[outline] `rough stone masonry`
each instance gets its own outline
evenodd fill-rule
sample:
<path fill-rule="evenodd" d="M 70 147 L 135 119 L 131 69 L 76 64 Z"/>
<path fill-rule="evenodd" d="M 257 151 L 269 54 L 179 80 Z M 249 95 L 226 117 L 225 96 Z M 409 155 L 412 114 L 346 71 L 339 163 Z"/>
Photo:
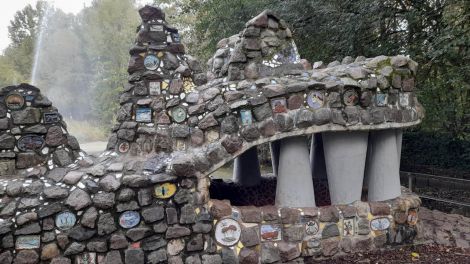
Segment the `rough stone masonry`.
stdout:
<path fill-rule="evenodd" d="M 356 202 L 349 204 L 307 208 L 252 207 L 236 207 L 225 201 L 209 199 L 209 174 L 253 146 L 287 137 L 325 131 L 368 130 L 408 127 L 419 123 L 423 116 L 423 110 L 413 92 L 417 64 L 405 56 L 346 59 L 342 63 L 314 64 L 313 70 L 302 66 L 286 23 L 267 10 L 251 20 L 240 34 L 219 42 L 217 52 L 209 62 L 210 72 L 206 74 L 195 59 L 185 54 L 178 31 L 167 24 L 164 13 L 158 8 L 147 6 L 139 10 L 142 20 L 134 46 L 130 51 L 129 84 L 120 97 L 121 105 L 107 151 L 94 160 L 81 153 L 77 141 L 67 133 L 61 117 L 37 88 L 23 84 L 2 89 L 0 109 L 0 170 L 3 176 L 0 185 L 0 264 L 21 263 L 179 263 L 301 263 L 305 260 L 411 242 L 416 235 L 420 200 L 416 195 L 403 191 L 399 198 L 382 202 Z"/>

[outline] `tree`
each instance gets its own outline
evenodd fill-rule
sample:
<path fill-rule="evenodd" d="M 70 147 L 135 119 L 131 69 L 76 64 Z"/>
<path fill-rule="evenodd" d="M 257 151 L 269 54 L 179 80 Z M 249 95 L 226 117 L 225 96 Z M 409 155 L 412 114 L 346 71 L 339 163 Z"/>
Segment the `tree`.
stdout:
<path fill-rule="evenodd" d="M 118 96 L 127 82 L 127 68 L 129 57 L 128 50 L 132 47 L 135 36 L 135 29 L 139 22 L 139 17 L 133 0 L 97 0 L 93 2 L 92 6 L 82 11 L 79 18 L 82 29 L 82 36 L 84 43 L 85 51 L 90 60 L 93 76 L 91 88 L 92 89 L 93 107 L 94 116 L 104 124 L 112 125 L 118 106 Z"/>
<path fill-rule="evenodd" d="M 31 74 L 31 66 L 33 62 L 34 55 L 34 46 L 40 23 L 45 10 L 47 7 L 47 2 L 43 1 L 38 1 L 35 6 L 28 5 L 23 9 L 16 12 L 8 27 L 9 37 L 12 42 L 4 51 L 2 55 L 0 55 L 0 85 L 4 86 L 14 84 L 12 83 L 28 82 Z"/>

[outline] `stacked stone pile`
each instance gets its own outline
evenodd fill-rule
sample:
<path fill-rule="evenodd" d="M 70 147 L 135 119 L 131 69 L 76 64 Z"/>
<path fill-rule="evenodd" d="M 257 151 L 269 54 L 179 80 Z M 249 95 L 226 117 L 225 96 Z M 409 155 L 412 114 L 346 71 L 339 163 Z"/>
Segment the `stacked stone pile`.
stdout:
<path fill-rule="evenodd" d="M 26 84 L 21 84 L 17 86 L 11 86 L 1 89 L 0 96 L 0 175 L 14 175 L 17 169 L 25 169 L 38 166 L 41 170 L 51 169 L 58 166 L 66 166 L 72 164 L 79 156 L 80 147 L 76 138 L 68 134 L 66 126 L 57 110 L 47 98 L 41 94 L 39 89 L 33 86 Z"/>
<path fill-rule="evenodd" d="M 120 123 L 114 128 L 114 132 L 109 142 L 108 148 L 118 150 L 122 153 L 128 152 L 135 154 L 147 153 L 163 150 L 169 151 L 177 147 L 172 144 L 171 138 L 183 138 L 189 135 L 188 121 L 186 117 L 188 104 L 198 100 L 192 92 L 196 86 L 206 83 L 206 76 L 197 60 L 190 56 L 184 54 L 184 46 L 180 42 L 179 32 L 165 21 L 165 15 L 161 10 L 154 7 L 146 6 L 139 11 L 143 24 L 139 27 L 135 44 L 130 51 L 131 56 L 128 67 L 129 77 L 129 84 L 121 95 L 120 100 L 121 107 L 116 120 Z M 174 128 L 171 132 L 168 126 L 174 122 Z"/>

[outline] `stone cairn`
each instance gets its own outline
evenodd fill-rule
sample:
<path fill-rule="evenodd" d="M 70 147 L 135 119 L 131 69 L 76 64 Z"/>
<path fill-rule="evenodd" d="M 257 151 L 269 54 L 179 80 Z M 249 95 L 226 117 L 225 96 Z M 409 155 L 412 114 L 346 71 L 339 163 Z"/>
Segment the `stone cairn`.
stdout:
<path fill-rule="evenodd" d="M 165 22 L 163 12 L 158 8 L 147 6 L 139 11 L 142 19 L 135 45 L 131 50 L 129 86 L 122 94 L 118 120 L 108 144 L 108 150 L 94 161 L 84 156 L 76 165 L 26 169 L 26 178 L 0 181 L 0 264 L 21 263 L 47 263 L 62 264 L 75 263 L 138 264 L 149 263 L 196 264 L 300 262 L 402 243 L 411 243 L 416 235 L 420 198 L 404 190 L 398 197 L 384 201 L 335 204 L 325 207 L 233 206 L 227 201 L 209 199 L 209 173 L 259 144 L 289 137 L 325 131 L 400 128 L 420 123 L 422 110 L 412 91 L 416 64 L 406 57 L 357 58 L 355 62 L 348 59 L 325 68 L 317 63 L 314 70 L 302 68 L 288 29 L 283 21 L 266 11 L 250 21 L 240 35 L 221 41 L 217 52 L 211 60 L 211 71 L 207 76 L 194 59 L 184 54 L 178 33 Z M 35 120 L 30 125 L 41 122 L 41 111 L 52 110 L 50 103 L 40 99 L 38 90 L 30 88 L 38 94 L 29 105 L 27 96 L 7 99 L 14 127 L 2 131 L 2 145 L 11 150 L 22 141 L 16 138 L 23 132 L 45 135 L 50 160 L 62 166 L 72 162 L 59 163 L 56 152 L 63 149 L 69 154 L 79 149 L 73 140 L 61 141 L 60 147 L 52 144 L 58 138 L 69 138 L 63 130 L 49 134 L 60 121 L 54 125 L 38 124 L 45 129 L 18 124 L 18 120 Z M 38 152 L 40 139 L 34 138 L 26 145 Z M 20 151 L 3 151 L 1 156 L 19 157 Z M 27 102 L 24 110 L 10 109 L 21 102 L 21 97 Z M 26 91 L 29 86 L 21 85 L 3 94 L 8 94 L 15 89 Z"/>
<path fill-rule="evenodd" d="M 33 167 L 40 166 L 43 174 L 45 170 L 71 165 L 79 156 L 80 147 L 76 138 L 67 133 L 66 126 L 57 110 L 47 98 L 41 94 L 39 89 L 33 86 L 26 84 L 21 84 L 17 86 L 11 86 L 1 89 L 0 94 L 0 152 L 0 175 L 15 175 L 17 169 L 27 169 Z"/>

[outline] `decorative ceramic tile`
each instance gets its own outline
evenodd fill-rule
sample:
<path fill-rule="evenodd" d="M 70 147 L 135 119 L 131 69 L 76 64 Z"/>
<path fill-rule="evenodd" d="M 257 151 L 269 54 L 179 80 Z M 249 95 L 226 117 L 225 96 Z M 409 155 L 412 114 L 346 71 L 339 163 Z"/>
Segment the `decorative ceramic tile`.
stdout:
<path fill-rule="evenodd" d="M 284 98 L 277 98 L 271 100 L 271 105 L 273 113 L 282 113 L 287 112 L 287 106 L 286 99 Z"/>
<path fill-rule="evenodd" d="M 355 223 L 354 218 L 347 218 L 342 220 L 343 223 L 342 228 L 343 236 L 353 236 L 355 233 Z"/>
<path fill-rule="evenodd" d="M 371 230 L 376 231 L 382 231 L 388 229 L 390 226 L 390 220 L 386 217 L 380 217 L 371 220 L 370 223 Z"/>
<path fill-rule="evenodd" d="M 375 97 L 376 101 L 376 105 L 379 106 L 386 106 L 387 104 L 388 98 L 388 94 L 381 93 L 377 93 Z"/>
<path fill-rule="evenodd" d="M 40 247 L 40 236 L 38 235 L 29 235 L 27 236 L 20 236 L 16 237 L 16 242 L 15 247 L 17 250 L 24 249 L 36 249 Z"/>
<path fill-rule="evenodd" d="M 241 228 L 239 222 L 231 218 L 224 218 L 226 219 L 222 219 L 216 223 L 215 228 L 215 236 L 216 242 L 223 246 L 233 246 L 237 244 L 240 238 L 241 234 Z"/>
<path fill-rule="evenodd" d="M 17 145 L 18 149 L 22 151 L 36 151 L 41 149 L 44 145 L 45 141 L 43 137 L 38 135 L 27 135 L 23 136 L 18 140 Z"/>
<path fill-rule="evenodd" d="M 352 106 L 357 105 L 358 101 L 359 103 L 359 98 L 358 94 L 355 90 L 351 89 L 347 90 L 346 90 L 343 95 L 343 100 L 344 104 L 348 106 Z"/>
<path fill-rule="evenodd" d="M 121 153 L 126 153 L 128 152 L 130 148 L 130 144 L 127 142 L 120 142 L 118 146 L 118 151 Z"/>
<path fill-rule="evenodd" d="M 407 221 L 409 225 L 416 225 L 418 220 L 418 213 L 417 209 L 409 209 L 408 214 Z"/>
<path fill-rule="evenodd" d="M 317 234 L 319 230 L 319 226 L 317 221 L 315 221 L 311 220 L 313 221 L 308 221 L 305 225 L 305 230 L 307 235 L 315 235 Z"/>
<path fill-rule="evenodd" d="M 148 55 L 147 55 L 144 60 L 144 65 L 147 70 L 155 70 L 159 67 L 160 61 L 160 59 L 156 56 L 152 54 Z"/>
<path fill-rule="evenodd" d="M 176 193 L 177 187 L 174 183 L 161 183 L 163 184 L 159 184 L 155 185 L 154 190 L 155 197 L 161 199 L 166 199 L 170 198 Z"/>
<path fill-rule="evenodd" d="M 261 240 L 264 241 L 280 241 L 282 238 L 282 229 L 281 225 L 277 224 L 262 224 L 260 227 L 260 232 Z"/>
<path fill-rule="evenodd" d="M 149 94 L 153 96 L 160 95 L 161 93 L 161 82 L 157 81 L 150 81 L 148 87 L 149 85 Z"/>
<path fill-rule="evenodd" d="M 8 109 L 15 110 L 21 109 L 24 105 L 25 104 L 25 100 L 23 96 L 21 94 L 15 93 L 10 93 L 12 94 L 8 94 L 5 99 L 5 103 Z"/>
<path fill-rule="evenodd" d="M 249 125 L 253 123 L 252 113 L 251 110 L 244 109 L 246 110 L 240 110 L 241 121 L 242 125 Z"/>
<path fill-rule="evenodd" d="M 171 111 L 171 116 L 174 121 L 178 123 L 180 123 L 186 120 L 187 114 L 185 108 L 178 106 L 176 107 L 174 107 Z"/>
<path fill-rule="evenodd" d="M 119 225 L 124 228 L 128 228 L 126 229 L 132 228 L 136 226 L 140 223 L 140 215 L 138 212 L 134 211 L 126 211 L 122 213 L 119 218 Z"/>
<path fill-rule="evenodd" d="M 307 103 L 311 109 L 318 109 L 322 107 L 324 104 L 324 95 L 322 92 L 318 91 L 313 91 L 309 93 L 307 97 Z"/>
<path fill-rule="evenodd" d="M 45 124 L 47 124 L 56 123 L 60 121 L 60 117 L 58 113 L 57 112 L 54 112 L 50 113 L 44 113 L 43 118 Z"/>
<path fill-rule="evenodd" d="M 75 259 L 75 264 L 97 264 L 96 259 L 96 253 L 92 252 L 86 252 L 88 253 L 83 253 L 76 256 Z"/>
<path fill-rule="evenodd" d="M 66 230 L 70 229 L 74 226 L 76 222 L 76 215 L 70 212 L 62 212 L 58 214 L 57 214 L 55 218 L 55 223 L 57 227 L 61 230 Z"/>
<path fill-rule="evenodd" d="M 410 94 L 408 93 L 400 93 L 399 96 L 399 103 L 401 107 L 408 107 L 410 105 L 409 102 Z"/>
<path fill-rule="evenodd" d="M 146 107 L 136 108 L 136 121 L 139 122 L 148 123 L 152 121 L 152 112 L 151 108 Z"/>
<path fill-rule="evenodd" d="M 174 149 L 177 151 L 185 151 L 186 149 L 186 143 L 184 139 L 176 139 L 175 141 L 175 145 Z"/>

